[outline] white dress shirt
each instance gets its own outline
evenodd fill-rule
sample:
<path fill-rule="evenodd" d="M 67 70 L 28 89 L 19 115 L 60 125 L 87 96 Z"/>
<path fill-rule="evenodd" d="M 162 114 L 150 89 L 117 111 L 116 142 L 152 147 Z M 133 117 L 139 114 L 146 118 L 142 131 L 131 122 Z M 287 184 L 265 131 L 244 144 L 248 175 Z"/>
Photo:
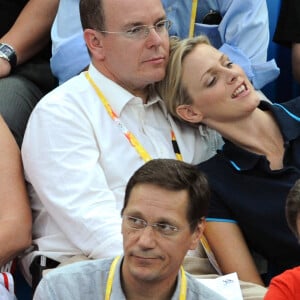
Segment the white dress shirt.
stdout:
<path fill-rule="evenodd" d="M 122 253 L 121 220 L 120 213 L 123 203 L 125 187 L 129 178 L 144 162 L 117 125 L 111 118 L 89 82 L 83 73 L 63 84 L 45 96 L 37 105 L 32 113 L 28 123 L 22 147 L 22 155 L 26 179 L 28 184 L 33 214 L 33 240 L 39 250 L 28 254 L 22 259 L 24 270 L 27 272 L 34 255 L 43 254 L 60 262 L 73 255 L 83 254 L 90 258 L 100 258 L 114 256 Z M 171 140 L 171 124 L 184 160 L 191 163 L 197 163 L 211 157 L 220 144 L 220 137 L 213 131 L 204 128 L 196 129 L 177 123 L 167 115 L 163 102 L 157 97 L 153 98 L 145 105 L 141 99 L 134 96 L 101 74 L 91 64 L 89 74 L 106 97 L 115 112 L 153 158 L 175 158 Z"/>

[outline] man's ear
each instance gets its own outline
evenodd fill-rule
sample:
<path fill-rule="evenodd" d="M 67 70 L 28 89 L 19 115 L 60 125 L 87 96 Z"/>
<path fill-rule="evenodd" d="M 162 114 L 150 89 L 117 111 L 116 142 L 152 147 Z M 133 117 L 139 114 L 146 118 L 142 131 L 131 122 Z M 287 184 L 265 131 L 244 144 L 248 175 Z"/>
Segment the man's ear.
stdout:
<path fill-rule="evenodd" d="M 185 105 L 179 105 L 176 109 L 176 113 L 184 120 L 191 123 L 199 123 L 202 121 L 203 117 L 202 113 L 200 111 L 196 111 L 193 107 L 192 105 L 188 105 L 184 104 Z"/>
<path fill-rule="evenodd" d="M 202 236 L 204 231 L 206 222 L 204 216 L 198 223 L 193 234 L 192 241 L 190 246 L 190 250 L 192 250 L 196 249 L 200 241 L 201 236 Z"/>
<path fill-rule="evenodd" d="M 84 32 L 84 38 L 87 46 L 89 50 L 93 57 L 98 57 L 96 58 L 101 59 L 103 56 L 104 58 L 104 51 L 101 33 L 97 32 L 96 30 L 90 29 L 85 29 Z"/>

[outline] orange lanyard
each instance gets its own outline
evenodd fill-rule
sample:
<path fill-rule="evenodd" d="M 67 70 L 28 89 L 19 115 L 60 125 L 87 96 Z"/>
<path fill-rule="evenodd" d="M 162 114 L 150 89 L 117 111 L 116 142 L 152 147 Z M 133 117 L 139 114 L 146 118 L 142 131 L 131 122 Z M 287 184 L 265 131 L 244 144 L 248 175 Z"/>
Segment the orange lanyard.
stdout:
<path fill-rule="evenodd" d="M 102 92 L 98 87 L 91 77 L 87 71 L 85 75 L 87 79 L 90 83 L 104 106 L 107 112 L 112 119 L 118 126 L 120 128 L 124 135 L 130 143 L 135 149 L 142 159 L 146 162 L 152 159 L 150 155 L 133 134 L 126 127 L 122 122 L 118 116 L 113 110 L 111 106 L 106 98 Z M 175 134 L 172 129 L 171 132 L 171 136 L 173 148 L 176 156 L 177 160 L 182 160 L 182 156 L 179 150 L 179 148 L 176 139 Z"/>
<path fill-rule="evenodd" d="M 117 256 L 113 261 L 110 268 L 107 282 L 105 296 L 105 300 L 109 300 L 110 298 L 111 293 L 112 289 L 113 281 L 116 269 L 117 264 L 120 258 L 120 256 Z M 187 281 L 185 273 L 183 268 L 182 265 L 180 269 L 181 273 L 181 280 L 180 291 L 179 300 L 184 300 L 186 299 L 187 289 Z"/>

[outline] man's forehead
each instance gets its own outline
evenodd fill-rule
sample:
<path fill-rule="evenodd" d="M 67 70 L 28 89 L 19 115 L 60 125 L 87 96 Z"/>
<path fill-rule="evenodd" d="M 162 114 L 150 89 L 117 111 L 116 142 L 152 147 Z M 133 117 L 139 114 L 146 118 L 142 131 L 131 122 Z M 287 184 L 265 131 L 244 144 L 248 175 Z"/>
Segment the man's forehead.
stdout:
<path fill-rule="evenodd" d="M 125 25 L 133 23 L 138 23 L 145 24 L 148 22 L 152 23 L 166 17 L 166 15 L 160 0 L 107 0 L 103 0 L 104 5 L 103 6 L 105 14 L 106 22 L 110 22 L 112 20 L 117 21 Z"/>
<path fill-rule="evenodd" d="M 151 210 L 155 211 L 156 210 L 163 212 L 161 213 L 168 211 L 173 213 L 185 215 L 185 209 L 187 205 L 188 201 L 188 193 L 186 190 L 176 191 L 165 188 L 158 185 L 152 184 L 137 184 L 132 190 L 129 197 L 127 205 L 126 210 L 134 210 L 143 212 L 145 210 L 145 206 L 149 211 Z"/>

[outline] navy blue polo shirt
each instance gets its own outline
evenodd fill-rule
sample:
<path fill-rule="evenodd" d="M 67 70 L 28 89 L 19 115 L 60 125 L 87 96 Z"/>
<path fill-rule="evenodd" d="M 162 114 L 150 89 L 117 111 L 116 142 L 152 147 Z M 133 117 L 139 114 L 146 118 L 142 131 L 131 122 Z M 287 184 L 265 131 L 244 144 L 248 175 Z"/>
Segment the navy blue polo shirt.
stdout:
<path fill-rule="evenodd" d="M 288 227 L 285 216 L 285 203 L 288 192 L 300 175 L 300 96 L 288 102 L 277 104 L 272 104 L 265 102 L 261 102 L 259 108 L 263 110 L 268 110 L 272 112 L 279 126 L 283 136 L 285 149 L 284 160 L 284 167 L 279 170 L 271 170 L 265 156 L 252 153 L 241 148 L 226 140 L 224 146 L 215 156 L 199 165 L 199 169 L 207 175 L 212 192 L 212 196 L 209 209 L 207 221 L 236 222 L 242 231 L 250 249 L 264 256 L 279 272 L 300 265 L 300 247 L 297 240 Z"/>

